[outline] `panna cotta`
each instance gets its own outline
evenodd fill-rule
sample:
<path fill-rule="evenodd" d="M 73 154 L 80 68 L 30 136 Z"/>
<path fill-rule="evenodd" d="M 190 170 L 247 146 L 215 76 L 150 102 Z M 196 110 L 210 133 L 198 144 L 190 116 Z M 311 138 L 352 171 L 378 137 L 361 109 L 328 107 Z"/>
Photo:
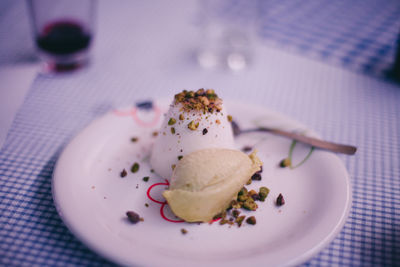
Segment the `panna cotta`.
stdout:
<path fill-rule="evenodd" d="M 191 152 L 208 148 L 221 148 L 234 149 L 234 143 L 233 133 L 231 124 L 232 118 L 228 113 L 221 100 L 213 89 L 200 89 L 196 91 L 183 91 L 175 95 L 174 99 L 167 112 L 152 149 L 150 161 L 151 166 L 157 174 L 164 178 L 169 179 L 171 178 L 173 170 L 179 161 Z"/>
<path fill-rule="evenodd" d="M 211 149 L 200 150 L 189 154 L 180 161 L 173 172 L 169 188 L 163 192 L 163 195 L 174 214 L 187 222 L 208 222 L 212 220 L 214 216 L 226 210 L 230 204 L 237 196 L 239 190 L 243 187 L 253 174 L 260 170 L 262 163 L 255 152 L 248 155 L 238 150 L 213 148 Z"/>

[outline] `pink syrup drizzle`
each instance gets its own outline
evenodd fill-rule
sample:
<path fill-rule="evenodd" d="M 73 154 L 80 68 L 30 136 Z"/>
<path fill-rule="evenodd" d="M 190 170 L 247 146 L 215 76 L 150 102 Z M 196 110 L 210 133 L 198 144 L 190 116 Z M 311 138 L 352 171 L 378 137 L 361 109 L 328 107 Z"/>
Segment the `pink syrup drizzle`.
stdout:
<path fill-rule="evenodd" d="M 169 218 L 165 215 L 164 210 L 165 206 L 168 205 L 166 201 L 160 201 L 153 198 L 150 193 L 152 189 L 156 186 L 161 186 L 159 185 L 165 186 L 169 186 L 169 181 L 165 179 L 165 182 L 163 183 L 156 183 L 150 186 L 147 191 L 147 197 L 152 201 L 158 204 L 161 204 L 160 210 L 160 214 L 163 219 L 170 222 L 177 223 L 181 223 L 185 221 L 183 220 L 174 220 Z"/>
<path fill-rule="evenodd" d="M 137 112 L 138 109 L 135 107 L 127 111 L 124 111 L 114 110 L 114 115 L 122 117 L 131 116 L 135 122 L 141 126 L 146 127 L 155 127 L 159 121 L 159 120 L 161 117 L 161 110 L 158 106 L 154 106 L 153 109 L 153 110 L 155 113 L 153 120 L 149 122 L 144 121 L 138 117 Z"/>

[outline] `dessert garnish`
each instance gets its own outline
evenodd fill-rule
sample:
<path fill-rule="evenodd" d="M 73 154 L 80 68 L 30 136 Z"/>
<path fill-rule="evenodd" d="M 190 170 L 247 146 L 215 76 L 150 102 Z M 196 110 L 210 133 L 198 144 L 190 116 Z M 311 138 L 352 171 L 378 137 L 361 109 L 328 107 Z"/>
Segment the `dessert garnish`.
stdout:
<path fill-rule="evenodd" d="M 187 112 L 193 110 L 203 111 L 204 113 L 208 112 L 213 113 L 211 112 L 217 111 L 218 112 L 222 110 L 222 100 L 218 96 L 213 89 L 200 89 L 195 92 L 193 91 L 187 91 L 185 90 L 175 95 L 175 104 L 183 104 L 181 109 Z"/>
<path fill-rule="evenodd" d="M 281 206 L 285 204 L 285 201 L 282 194 L 280 193 L 277 198 L 276 200 L 276 204 L 277 206 Z"/>
<path fill-rule="evenodd" d="M 194 131 L 195 130 L 198 128 L 199 124 L 199 122 L 191 121 L 188 125 L 188 127 L 189 129 Z"/>
<path fill-rule="evenodd" d="M 174 125 L 176 122 L 177 121 L 173 118 L 170 118 L 168 122 L 168 125 Z"/>
<path fill-rule="evenodd" d="M 120 174 L 121 179 L 122 178 L 126 176 L 127 176 L 127 171 L 124 169 L 123 169 Z"/>
<path fill-rule="evenodd" d="M 131 168 L 131 172 L 134 173 L 136 173 L 139 169 L 140 165 L 139 167 L 139 163 L 135 162 L 132 166 Z"/>
<path fill-rule="evenodd" d="M 253 225 L 257 224 L 256 223 L 256 218 L 253 216 L 249 217 L 246 219 L 246 221 L 247 223 Z"/>
<path fill-rule="evenodd" d="M 288 158 L 284 158 L 279 164 L 280 167 L 283 168 L 287 167 L 291 165 L 291 160 Z"/>
<path fill-rule="evenodd" d="M 244 146 L 242 149 L 243 152 L 248 152 L 252 151 L 252 147 L 248 146 Z"/>
<path fill-rule="evenodd" d="M 145 176 L 144 178 L 143 176 L 143 181 L 148 182 L 150 177 L 149 176 Z"/>
<path fill-rule="evenodd" d="M 139 216 L 140 215 L 133 211 L 128 211 L 127 210 L 126 215 L 129 221 L 133 224 L 135 224 L 139 222 L 140 221 L 144 221 L 144 219 Z"/>

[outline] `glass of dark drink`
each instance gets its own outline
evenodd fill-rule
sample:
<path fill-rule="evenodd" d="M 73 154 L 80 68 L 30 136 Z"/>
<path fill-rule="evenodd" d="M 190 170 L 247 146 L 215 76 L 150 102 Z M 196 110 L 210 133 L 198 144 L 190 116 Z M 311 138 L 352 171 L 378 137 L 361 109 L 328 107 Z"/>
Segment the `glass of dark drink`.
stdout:
<path fill-rule="evenodd" d="M 27 0 L 33 29 L 35 43 L 44 66 L 44 71 L 49 72 L 59 72 L 75 70 L 87 64 L 89 60 L 89 53 L 94 31 L 94 21 L 96 0 Z"/>

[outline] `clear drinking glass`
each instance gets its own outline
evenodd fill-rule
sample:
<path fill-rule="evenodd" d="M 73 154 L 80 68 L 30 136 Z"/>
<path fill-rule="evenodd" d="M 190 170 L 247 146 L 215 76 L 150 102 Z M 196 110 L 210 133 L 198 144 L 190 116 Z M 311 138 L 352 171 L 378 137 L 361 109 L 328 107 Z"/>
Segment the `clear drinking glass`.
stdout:
<path fill-rule="evenodd" d="M 45 71 L 53 72 L 68 71 L 77 69 L 87 64 L 89 59 L 89 53 L 94 33 L 94 20 L 96 4 L 96 0 L 27 0 L 32 24 L 34 39 L 40 57 L 43 63 Z"/>
<path fill-rule="evenodd" d="M 253 55 L 253 46 L 255 35 L 255 24 L 257 17 L 257 11 L 258 1 L 254 0 L 198 0 L 199 12 L 199 18 L 202 34 L 197 55 L 198 62 L 202 67 L 209 68 L 226 68 L 234 71 L 238 71 L 247 68 L 251 63 Z"/>

